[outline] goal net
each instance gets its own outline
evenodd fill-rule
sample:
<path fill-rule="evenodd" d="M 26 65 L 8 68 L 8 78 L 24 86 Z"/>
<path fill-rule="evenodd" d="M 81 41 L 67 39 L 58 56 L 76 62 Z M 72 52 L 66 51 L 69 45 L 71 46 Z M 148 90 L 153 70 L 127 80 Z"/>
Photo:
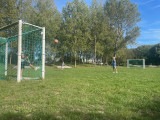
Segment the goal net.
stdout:
<path fill-rule="evenodd" d="M 19 20 L 19 21 L 10 25 L 0 28 L 0 79 L 8 80 L 12 79 L 16 79 L 19 82 L 24 79 L 32 79 L 32 80 L 44 78 L 45 68 L 45 28 L 26 23 L 21 20 Z"/>
<path fill-rule="evenodd" d="M 141 68 L 145 69 L 145 59 L 128 59 L 127 62 L 127 68 L 138 68 L 136 67 Z"/>

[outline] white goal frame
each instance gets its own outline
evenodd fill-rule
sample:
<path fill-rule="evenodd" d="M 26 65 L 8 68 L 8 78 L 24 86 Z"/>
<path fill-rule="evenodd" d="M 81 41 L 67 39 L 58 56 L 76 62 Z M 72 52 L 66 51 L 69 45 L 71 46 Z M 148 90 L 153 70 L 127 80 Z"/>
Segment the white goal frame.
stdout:
<path fill-rule="evenodd" d="M 145 69 L 145 59 L 127 59 L 127 68 L 131 68 L 130 67 L 129 61 L 134 60 L 142 60 L 143 62 L 143 69 Z"/>
<path fill-rule="evenodd" d="M 21 20 L 18 21 L 9 25 L 5 26 L 1 28 L 0 29 L 1 30 L 2 30 L 11 26 L 14 25 L 18 24 L 18 40 L 17 38 L 18 43 L 17 48 L 18 48 L 17 57 L 17 82 L 21 82 L 21 61 L 22 57 L 21 59 L 22 49 L 22 28 L 23 24 L 28 24 L 28 25 L 36 27 L 42 30 L 41 34 L 42 36 L 42 69 L 41 73 L 42 75 L 42 79 L 45 79 L 45 27 L 41 27 L 28 23 L 24 22 Z M 8 42 L 6 42 L 5 57 L 5 76 L 7 76 L 8 56 Z"/>

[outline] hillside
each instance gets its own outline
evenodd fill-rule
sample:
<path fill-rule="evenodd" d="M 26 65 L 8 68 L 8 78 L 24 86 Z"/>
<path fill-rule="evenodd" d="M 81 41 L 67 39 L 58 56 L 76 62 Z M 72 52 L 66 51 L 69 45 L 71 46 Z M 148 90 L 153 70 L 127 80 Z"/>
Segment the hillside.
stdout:
<path fill-rule="evenodd" d="M 126 54 L 128 54 L 128 58 L 131 59 L 131 58 L 134 59 L 144 59 L 146 60 L 146 64 L 149 65 L 160 65 L 160 42 L 159 44 L 153 45 L 143 45 L 138 47 L 134 49 L 130 49 L 128 53 Z"/>

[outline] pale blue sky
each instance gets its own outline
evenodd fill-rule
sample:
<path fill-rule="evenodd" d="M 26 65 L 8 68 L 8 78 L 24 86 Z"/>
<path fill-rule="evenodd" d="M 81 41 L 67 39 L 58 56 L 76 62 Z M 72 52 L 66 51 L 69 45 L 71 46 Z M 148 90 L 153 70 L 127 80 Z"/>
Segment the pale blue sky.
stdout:
<path fill-rule="evenodd" d="M 139 38 L 137 38 L 137 45 L 133 46 L 130 47 L 136 47 L 142 45 L 148 45 L 160 43 L 160 0 L 129 0 L 137 4 L 140 12 L 141 14 L 142 21 L 139 24 L 139 25 L 141 29 L 141 34 Z M 59 11 L 62 11 L 62 9 L 68 1 L 73 1 L 71 0 L 55 0 L 55 3 Z M 84 0 L 89 6 L 93 0 Z M 102 0 L 104 1 L 106 0 Z"/>

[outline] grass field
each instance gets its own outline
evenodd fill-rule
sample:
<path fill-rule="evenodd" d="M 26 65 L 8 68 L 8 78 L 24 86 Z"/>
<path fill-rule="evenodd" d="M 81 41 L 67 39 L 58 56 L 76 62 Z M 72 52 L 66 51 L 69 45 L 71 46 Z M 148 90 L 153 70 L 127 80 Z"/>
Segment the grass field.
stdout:
<path fill-rule="evenodd" d="M 29 119 L 38 120 L 58 120 L 62 119 L 69 120 L 125 120 L 123 119 L 153 120 L 160 119 L 160 68 L 148 68 L 144 70 L 142 69 L 130 69 L 119 67 L 118 70 L 118 74 L 114 74 L 111 67 L 79 67 L 77 68 L 68 69 L 62 70 L 64 71 L 51 67 L 46 67 L 46 79 L 38 81 L 22 81 L 20 84 L 15 81 L 0 81 L 0 120 L 31 120 Z"/>
<path fill-rule="evenodd" d="M 17 65 L 11 64 L 12 65 L 8 64 L 7 67 L 7 76 L 5 76 L 5 63 L 3 64 L 0 63 L 0 80 L 6 80 L 4 79 L 8 80 L 12 79 L 16 80 L 17 78 Z M 37 79 L 41 78 L 41 66 L 37 66 L 40 67 L 39 69 L 35 71 L 35 70 L 31 68 L 27 66 L 24 66 L 29 68 L 27 68 L 23 69 L 23 75 L 21 75 L 25 78 L 33 79 L 31 78 L 35 79 L 36 77 Z"/>

